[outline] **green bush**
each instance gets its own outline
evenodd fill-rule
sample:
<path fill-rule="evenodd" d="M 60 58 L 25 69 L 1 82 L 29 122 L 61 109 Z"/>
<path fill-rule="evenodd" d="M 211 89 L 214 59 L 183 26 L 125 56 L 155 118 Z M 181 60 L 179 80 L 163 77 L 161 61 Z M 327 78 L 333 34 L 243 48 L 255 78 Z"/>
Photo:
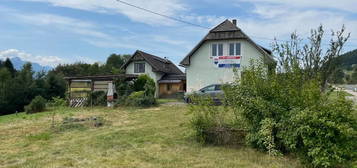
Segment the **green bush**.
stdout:
<path fill-rule="evenodd" d="M 236 129 L 234 116 L 231 109 L 227 106 L 216 106 L 214 102 L 211 97 L 207 97 L 196 95 L 191 95 L 190 98 L 192 102 L 189 106 L 189 114 L 192 114 L 193 116 L 190 122 L 192 126 L 195 131 L 195 135 L 198 141 L 202 143 L 215 144 L 215 145 L 234 144 L 240 143 L 245 131 Z"/>
<path fill-rule="evenodd" d="M 139 92 L 134 92 L 127 97 L 124 104 L 128 106 L 132 106 L 143 107 L 152 106 L 157 104 L 156 99 L 151 95 L 147 95 L 146 96 L 145 91 L 137 91 Z"/>
<path fill-rule="evenodd" d="M 268 73 L 264 64 L 253 64 L 247 69 L 243 70 L 241 80 L 237 80 L 232 86 L 225 91 L 226 101 L 234 110 L 236 115 L 243 118 L 248 129 L 246 140 L 247 144 L 259 149 L 267 151 L 271 154 L 276 155 L 282 153 L 295 152 L 304 162 L 309 163 L 315 167 L 334 167 L 343 165 L 356 158 L 356 133 L 357 123 L 351 114 L 354 112 L 351 102 L 347 100 L 342 95 L 335 99 L 329 99 L 330 92 L 321 92 L 319 79 L 307 79 L 303 70 L 296 69 L 292 72 L 280 73 Z"/>
<path fill-rule="evenodd" d="M 95 91 L 91 93 L 90 94 L 87 102 L 87 106 L 92 106 L 90 105 L 97 106 L 106 106 L 107 102 L 107 96 L 105 92 L 103 91 Z"/>
<path fill-rule="evenodd" d="M 120 97 L 117 102 L 116 105 L 136 106 L 140 107 L 144 107 L 156 105 L 157 103 L 155 96 L 155 92 L 156 88 L 154 80 L 152 79 L 147 75 L 140 75 L 134 82 L 133 87 L 135 91 L 136 92 L 132 92 L 129 96 L 124 96 L 126 95 L 118 96 Z"/>
<path fill-rule="evenodd" d="M 59 97 L 52 97 L 52 99 L 49 103 L 50 106 L 55 107 L 64 107 L 68 105 L 67 100 L 64 99 Z"/>
<path fill-rule="evenodd" d="M 25 112 L 28 114 L 40 112 L 44 111 L 46 106 L 46 100 L 41 96 L 36 96 L 31 102 L 29 105 L 25 106 Z"/>
<path fill-rule="evenodd" d="M 155 84 L 154 80 L 149 77 L 148 75 L 144 74 L 142 75 L 141 75 L 135 80 L 134 81 L 133 86 L 132 86 L 134 91 L 141 91 L 145 90 L 145 87 L 146 83 L 151 82 L 153 82 Z"/>

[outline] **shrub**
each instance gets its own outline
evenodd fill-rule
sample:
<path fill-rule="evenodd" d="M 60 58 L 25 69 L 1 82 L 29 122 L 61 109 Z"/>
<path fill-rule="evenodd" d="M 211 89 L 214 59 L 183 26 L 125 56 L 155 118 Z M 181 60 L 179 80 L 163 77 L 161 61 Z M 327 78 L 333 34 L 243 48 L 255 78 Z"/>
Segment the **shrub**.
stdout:
<path fill-rule="evenodd" d="M 228 103 L 234 110 L 236 115 L 243 118 L 246 123 L 248 130 L 246 138 L 246 142 L 253 147 L 267 151 L 271 154 L 275 155 L 282 153 L 295 152 L 304 161 L 311 164 L 315 167 L 334 167 L 345 164 L 356 156 L 356 132 L 357 124 L 355 119 L 351 115 L 353 111 L 352 104 L 341 95 L 336 99 L 329 99 L 329 92 L 321 92 L 319 79 L 307 79 L 302 70 L 296 69 L 292 72 L 280 73 L 268 73 L 264 64 L 257 64 L 253 64 L 247 69 L 243 70 L 241 80 L 237 80 L 229 89 L 225 90 L 225 95 Z"/>
<path fill-rule="evenodd" d="M 189 106 L 189 113 L 193 115 L 191 121 L 191 125 L 195 131 L 195 135 L 198 141 L 202 143 L 214 144 L 216 145 L 231 144 L 235 144 L 240 143 L 242 138 L 244 134 L 244 130 L 237 130 L 234 123 L 233 115 L 232 110 L 230 110 L 228 106 L 216 106 L 213 100 L 209 97 L 205 97 L 196 95 L 192 95 L 190 98 L 192 102 Z"/>
<path fill-rule="evenodd" d="M 52 99 L 49 103 L 50 106 L 55 107 L 64 107 L 68 105 L 67 100 L 64 99 L 59 97 L 52 97 Z"/>
<path fill-rule="evenodd" d="M 128 96 L 123 95 L 117 102 L 116 105 L 125 104 L 123 105 L 132 106 L 145 107 L 155 105 L 157 104 L 155 96 L 155 92 L 156 88 L 154 80 L 149 77 L 150 76 L 144 75 L 140 75 L 137 80 L 135 80 L 133 85 L 135 92 L 133 92 Z"/>
<path fill-rule="evenodd" d="M 87 102 L 87 106 L 93 105 L 94 106 L 106 106 L 107 100 L 107 96 L 105 92 L 103 91 L 95 91 L 91 93 L 90 94 Z"/>
<path fill-rule="evenodd" d="M 133 90 L 136 91 L 141 91 L 145 90 L 145 86 L 147 82 L 148 83 L 149 82 L 147 81 L 152 82 L 155 84 L 154 80 L 149 77 L 148 75 L 144 74 L 142 75 L 141 75 L 135 80 L 134 81 L 133 86 Z"/>
<path fill-rule="evenodd" d="M 139 92 L 134 92 L 127 97 L 125 101 L 125 105 L 129 106 L 133 106 L 144 107 L 155 105 L 157 104 L 156 99 L 151 95 L 147 95 L 146 96 L 145 91 L 137 91 Z"/>
<path fill-rule="evenodd" d="M 25 106 L 25 112 L 29 114 L 34 113 L 41 112 L 45 110 L 46 104 L 46 100 L 41 96 L 36 96 L 31 102 L 29 105 Z"/>

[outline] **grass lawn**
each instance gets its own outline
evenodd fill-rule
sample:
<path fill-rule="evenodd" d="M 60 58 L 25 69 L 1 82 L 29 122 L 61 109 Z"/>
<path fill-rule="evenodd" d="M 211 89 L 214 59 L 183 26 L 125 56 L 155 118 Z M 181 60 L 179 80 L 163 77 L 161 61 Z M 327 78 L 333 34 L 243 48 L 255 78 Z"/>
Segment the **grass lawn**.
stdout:
<path fill-rule="evenodd" d="M 187 107 L 180 105 L 169 106 L 163 105 L 157 107 L 143 109 L 121 108 L 112 109 L 103 107 L 89 108 L 63 108 L 53 109 L 47 112 L 30 115 L 22 113 L 16 115 L 0 116 L 0 167 L 106 167 L 145 168 L 149 167 L 154 168 L 166 167 L 170 168 L 181 167 L 210 167 L 214 168 L 241 167 L 257 168 L 274 167 L 302 167 L 297 160 L 289 157 L 274 157 L 247 147 L 222 147 L 203 145 L 196 142 L 193 137 L 193 133 L 189 126 L 190 116 L 186 114 Z M 60 125 L 64 117 L 89 117 L 93 116 L 102 117 L 107 121 L 102 127 L 75 127 L 60 131 L 54 131 L 51 127 L 52 112 L 56 112 L 56 128 Z"/>

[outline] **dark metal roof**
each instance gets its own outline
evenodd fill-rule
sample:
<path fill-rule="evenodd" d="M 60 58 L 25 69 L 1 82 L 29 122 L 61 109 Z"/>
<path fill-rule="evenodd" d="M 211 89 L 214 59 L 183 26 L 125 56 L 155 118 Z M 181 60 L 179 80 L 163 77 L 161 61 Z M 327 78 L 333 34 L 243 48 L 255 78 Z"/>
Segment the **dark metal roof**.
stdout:
<path fill-rule="evenodd" d="M 65 80 L 92 80 L 96 81 L 105 80 L 113 80 L 121 78 L 129 79 L 133 79 L 138 77 L 138 75 L 130 74 L 118 74 L 116 75 L 105 75 L 89 76 L 85 76 L 69 77 L 64 77 Z"/>
<path fill-rule="evenodd" d="M 179 83 L 183 81 L 186 81 L 186 74 L 177 75 L 173 74 L 167 74 L 165 75 L 157 82 L 162 83 Z"/>
<path fill-rule="evenodd" d="M 163 76 L 160 80 L 186 80 L 186 74 L 177 75 L 171 74 L 167 74 Z"/>
<path fill-rule="evenodd" d="M 202 46 L 204 42 L 211 40 L 220 40 L 239 39 L 245 39 L 250 43 L 259 51 L 270 61 L 271 61 L 275 62 L 271 55 L 271 51 L 268 50 L 258 45 L 251 39 L 239 28 L 230 21 L 228 19 L 223 22 L 215 27 L 211 30 L 209 32 L 189 53 L 180 63 L 180 66 L 186 66 L 190 65 L 190 59 L 193 54 Z"/>
<path fill-rule="evenodd" d="M 122 67 L 124 69 L 128 66 L 130 62 L 137 60 L 144 60 L 153 67 L 153 71 L 166 73 L 169 74 L 176 74 L 180 75 L 184 73 L 173 63 L 170 60 L 166 59 L 153 55 L 149 54 L 139 50 L 137 50 L 133 55 Z"/>

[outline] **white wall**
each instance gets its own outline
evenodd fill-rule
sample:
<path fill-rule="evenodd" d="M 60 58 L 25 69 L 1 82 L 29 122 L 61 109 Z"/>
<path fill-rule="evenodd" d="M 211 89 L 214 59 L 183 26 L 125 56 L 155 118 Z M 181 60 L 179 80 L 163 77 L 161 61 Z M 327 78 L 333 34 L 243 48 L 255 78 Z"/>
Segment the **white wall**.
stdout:
<path fill-rule="evenodd" d="M 221 84 L 234 81 L 235 76 L 232 68 L 218 68 L 214 63 L 212 58 L 211 60 L 211 49 L 210 45 L 214 43 L 224 43 L 224 51 L 223 55 L 228 55 L 228 43 L 241 43 L 241 55 L 242 55 L 240 63 L 240 68 L 238 68 L 238 73 L 244 67 L 249 65 L 251 59 L 259 59 L 263 57 L 262 53 L 257 50 L 254 46 L 245 40 L 220 40 L 218 41 L 209 41 L 204 43 L 191 57 L 190 66 L 186 67 L 187 83 L 187 92 L 197 91 L 202 88 L 211 84 Z"/>
<path fill-rule="evenodd" d="M 156 89 L 156 91 L 155 96 L 158 97 L 159 93 L 159 87 L 158 82 L 164 74 L 159 72 L 153 72 L 152 70 L 152 66 L 146 62 L 144 61 L 134 61 L 130 63 L 129 63 L 127 67 L 126 68 L 126 74 L 134 74 L 138 75 L 142 74 L 146 74 L 150 77 L 155 81 Z M 135 73 L 134 70 L 134 63 L 145 63 L 145 73 Z"/>

